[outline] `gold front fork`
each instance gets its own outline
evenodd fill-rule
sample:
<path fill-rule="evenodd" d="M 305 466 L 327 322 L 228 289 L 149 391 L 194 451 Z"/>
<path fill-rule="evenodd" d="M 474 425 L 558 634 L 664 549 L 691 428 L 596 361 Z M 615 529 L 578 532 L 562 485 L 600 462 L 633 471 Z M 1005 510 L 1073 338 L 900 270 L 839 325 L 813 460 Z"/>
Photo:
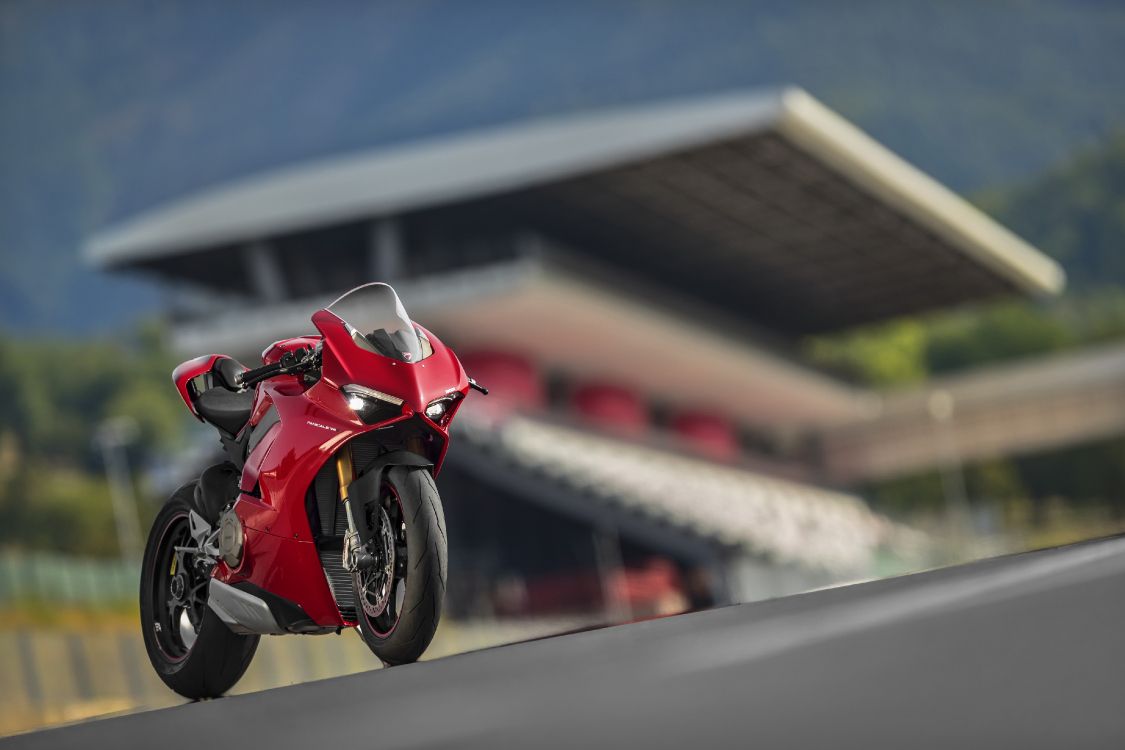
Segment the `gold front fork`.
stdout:
<path fill-rule="evenodd" d="M 359 544 L 359 538 L 348 495 L 348 486 L 355 479 L 353 461 L 350 445 L 344 445 L 337 454 L 336 463 L 340 499 L 344 507 L 348 526 L 348 532 L 345 539 L 342 562 L 345 568 L 350 571 L 355 570 L 356 564 L 355 559 Z"/>
<path fill-rule="evenodd" d="M 347 488 L 350 483 L 354 480 L 354 469 L 350 445 L 344 445 L 338 453 L 336 459 L 336 467 L 339 486 L 340 501 L 346 504 L 348 503 Z"/>

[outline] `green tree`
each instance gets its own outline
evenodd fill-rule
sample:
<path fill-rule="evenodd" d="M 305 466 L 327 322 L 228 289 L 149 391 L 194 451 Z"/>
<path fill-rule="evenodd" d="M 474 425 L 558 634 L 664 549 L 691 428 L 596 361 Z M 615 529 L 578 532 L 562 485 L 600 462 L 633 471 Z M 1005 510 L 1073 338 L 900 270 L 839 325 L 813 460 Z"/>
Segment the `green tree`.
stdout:
<path fill-rule="evenodd" d="M 0 543 L 90 554 L 114 554 L 118 553 L 109 493 L 101 457 L 93 445 L 96 430 L 105 419 L 129 416 L 140 428 L 132 453 L 137 467 L 177 444 L 182 437 L 184 409 L 168 377 L 173 364 L 163 345 L 164 335 L 161 329 L 148 324 L 123 344 L 101 341 L 28 341 L 0 335 L 0 388 L 7 396 L 0 401 Z"/>

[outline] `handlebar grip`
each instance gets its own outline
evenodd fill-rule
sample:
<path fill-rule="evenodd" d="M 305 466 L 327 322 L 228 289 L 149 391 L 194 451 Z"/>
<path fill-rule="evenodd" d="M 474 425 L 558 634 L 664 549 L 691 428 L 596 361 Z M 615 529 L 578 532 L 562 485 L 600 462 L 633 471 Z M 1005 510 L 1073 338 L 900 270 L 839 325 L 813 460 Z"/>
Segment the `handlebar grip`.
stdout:
<path fill-rule="evenodd" d="M 240 385 L 245 388 L 281 372 L 285 367 L 279 362 L 257 368 L 249 369 L 242 373 L 239 378 Z"/>
<path fill-rule="evenodd" d="M 239 381 L 242 387 L 249 387 L 261 381 L 279 374 L 296 372 L 306 370 L 315 365 L 317 359 L 311 349 L 298 350 L 301 353 L 287 352 L 281 356 L 278 362 L 247 370 L 241 374 Z"/>

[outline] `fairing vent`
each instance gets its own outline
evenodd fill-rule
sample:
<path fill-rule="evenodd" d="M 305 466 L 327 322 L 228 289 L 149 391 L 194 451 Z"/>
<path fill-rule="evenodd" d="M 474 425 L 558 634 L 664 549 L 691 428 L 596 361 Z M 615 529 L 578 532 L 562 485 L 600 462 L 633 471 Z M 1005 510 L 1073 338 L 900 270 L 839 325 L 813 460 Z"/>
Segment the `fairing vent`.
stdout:
<path fill-rule="evenodd" d="M 342 551 L 323 549 L 318 552 L 329 585 L 342 617 L 347 620 L 355 622 L 357 618 L 355 597 L 351 577 L 342 565 Z"/>

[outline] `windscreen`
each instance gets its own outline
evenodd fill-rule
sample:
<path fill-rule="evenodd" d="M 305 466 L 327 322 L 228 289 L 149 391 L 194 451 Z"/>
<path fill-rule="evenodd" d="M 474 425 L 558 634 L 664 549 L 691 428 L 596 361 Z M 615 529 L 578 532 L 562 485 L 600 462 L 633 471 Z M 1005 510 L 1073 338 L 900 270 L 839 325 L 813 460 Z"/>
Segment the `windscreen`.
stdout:
<path fill-rule="evenodd" d="M 370 283 L 349 291 L 326 308 L 344 321 L 354 342 L 362 348 L 400 361 L 415 362 L 424 359 L 432 354 L 432 348 L 429 342 L 410 320 L 397 294 L 389 285 L 382 283 Z"/>

